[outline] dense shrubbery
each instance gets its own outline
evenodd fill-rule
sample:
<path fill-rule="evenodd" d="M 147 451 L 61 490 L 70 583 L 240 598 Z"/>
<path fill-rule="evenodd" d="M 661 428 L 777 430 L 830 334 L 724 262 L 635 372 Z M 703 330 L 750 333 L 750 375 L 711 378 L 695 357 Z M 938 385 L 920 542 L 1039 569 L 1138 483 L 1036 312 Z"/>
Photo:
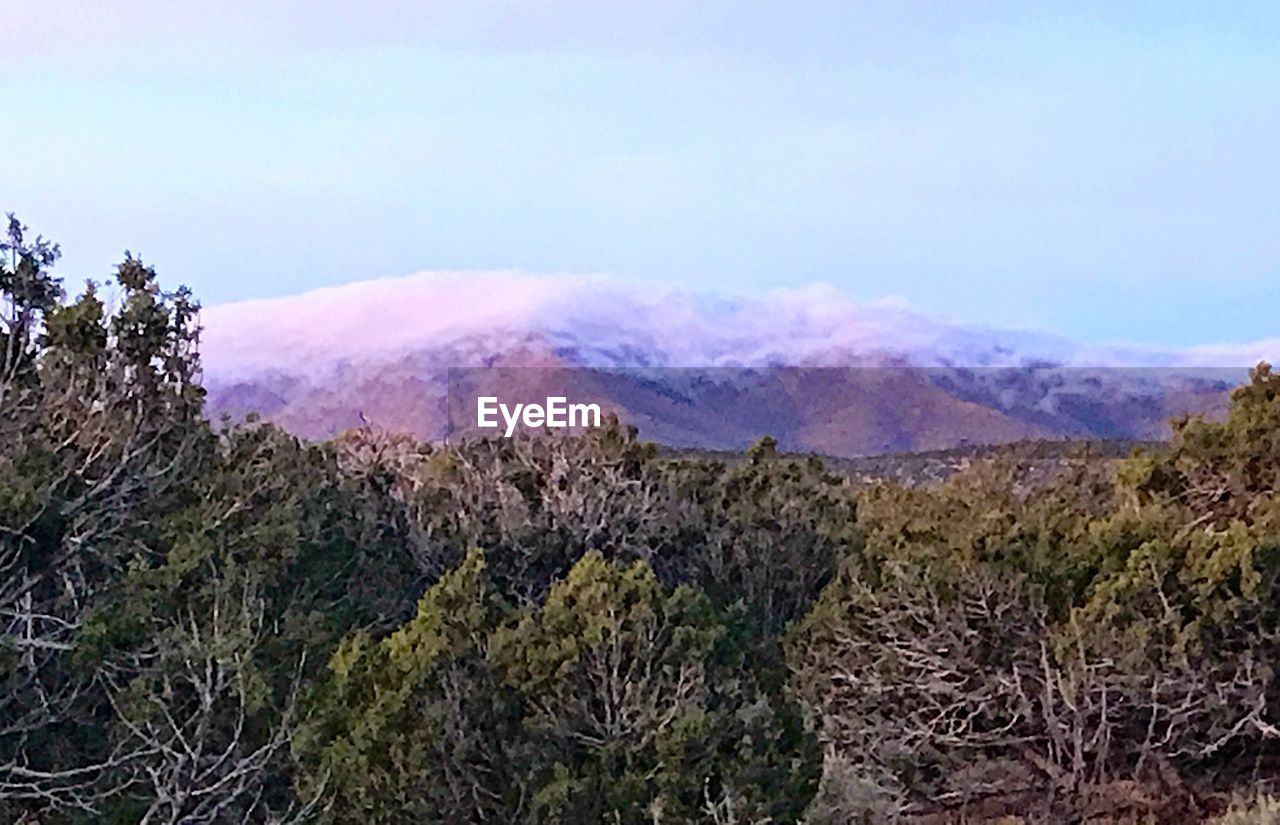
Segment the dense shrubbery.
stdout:
<path fill-rule="evenodd" d="M 540 608 L 503 615 L 502 601 L 493 595 L 482 555 L 477 550 L 426 593 L 413 620 L 380 642 L 360 633 L 344 642 L 331 661 L 331 677 L 320 690 L 313 715 L 294 743 L 306 792 L 326 788 L 332 801 L 321 817 L 328 821 L 429 821 L 506 819 L 563 822 L 693 821 L 720 816 L 727 821 L 796 820 L 812 792 L 816 757 L 792 705 L 761 688 L 733 633 L 706 598 L 691 587 L 664 588 L 643 561 L 624 567 L 590 552 L 551 588 Z"/>
<path fill-rule="evenodd" d="M 1280 426 L 1280 380 L 1264 364 L 1236 394 L 1228 422 L 1178 421 L 1168 455 L 1134 457 L 1114 467 L 1084 464 L 1050 483 L 1018 493 L 1009 467 L 984 468 L 932 489 L 876 489 L 861 496 L 859 518 L 866 539 L 806 618 L 790 630 L 789 653 L 797 688 L 821 721 L 822 735 L 843 775 L 857 777 L 842 811 L 839 788 L 824 789 L 824 803 L 840 820 L 875 806 L 925 814 L 950 809 L 1038 815 L 1049 820 L 1147 814 L 1183 821 L 1206 814 L 1215 789 L 1275 778 L 1280 719 L 1274 663 L 1279 660 L 1280 530 L 1275 492 Z"/>
<path fill-rule="evenodd" d="M 616 423 L 581 437 L 490 441 L 443 449 L 364 429 L 323 444 L 302 443 L 268 424 L 215 425 L 205 421 L 198 378 L 196 308 L 186 292 L 164 293 L 140 260 L 125 259 L 112 312 L 92 287 L 69 304 L 47 272 L 58 252 L 12 224 L 0 267 L 0 431 L 0 822 L 444 821 L 621 822 L 971 821 L 1015 815 L 1030 821 L 1271 821 L 1280 734 L 1277 613 L 1280 602 L 1280 379 L 1263 366 L 1236 395 L 1228 422 L 1179 421 L 1169 450 L 1117 462 L 1073 461 L 1049 478 L 996 458 L 932 487 L 853 486 L 813 461 L 777 457 L 766 439 L 739 462 L 664 458 Z"/>

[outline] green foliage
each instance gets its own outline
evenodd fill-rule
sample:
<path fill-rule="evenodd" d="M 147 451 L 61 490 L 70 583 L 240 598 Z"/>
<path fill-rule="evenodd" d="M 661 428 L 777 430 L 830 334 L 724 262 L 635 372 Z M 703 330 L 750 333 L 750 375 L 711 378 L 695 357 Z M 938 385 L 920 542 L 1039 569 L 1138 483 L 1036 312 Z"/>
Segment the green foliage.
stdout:
<path fill-rule="evenodd" d="M 550 586 L 589 551 L 623 564 L 643 559 L 665 585 L 696 584 L 722 609 L 737 606 L 763 633 L 771 635 L 805 612 L 832 575 L 841 554 L 856 540 L 854 499 L 849 485 L 813 460 L 775 459 L 736 463 L 666 460 L 616 422 L 573 439 L 495 439 L 415 457 L 399 470 L 402 494 L 416 510 L 419 564 L 437 575 L 460 561 L 468 546 L 484 547 L 491 577 L 504 598 L 525 606 L 538 605 Z M 357 440 L 352 446 L 369 462 L 395 463 L 375 446 Z"/>
<path fill-rule="evenodd" d="M 771 697 L 760 689 L 740 647 L 735 646 L 709 600 L 686 585 L 667 591 L 642 561 L 623 568 L 592 554 L 578 562 L 565 580 L 552 588 L 543 607 L 495 636 L 495 654 L 510 688 L 518 692 L 526 709 L 525 725 L 540 756 L 530 775 L 533 809 L 540 821 L 696 821 L 718 806 L 730 808 L 746 821 L 796 819 L 812 794 L 814 754 L 788 715 L 793 712 L 780 697 Z"/>
<path fill-rule="evenodd" d="M 110 310 L 93 283 L 70 301 L 50 271 L 59 251 L 11 218 L 0 265 L 0 822 L 785 822 L 972 821 L 1015 814 L 1027 821 L 1204 821 L 1230 792 L 1251 791 L 1222 821 L 1267 821 L 1280 758 L 1280 379 L 1264 363 L 1234 395 L 1226 421 L 1177 420 L 1168 450 L 1042 466 L 995 456 L 936 486 L 853 485 L 815 460 L 783 457 L 766 437 L 738 461 L 666 458 L 616 421 L 578 437 L 481 441 L 443 448 L 364 429 L 315 445 L 255 420 L 214 428 L 205 418 L 199 376 L 197 306 L 187 290 L 162 291 L 152 270 L 129 254 L 114 274 L 119 293 Z"/>
<path fill-rule="evenodd" d="M 847 787 L 860 782 L 896 797 L 898 810 L 944 805 L 1020 813 L 1055 810 L 1059 814 L 1198 819 L 1196 798 L 1250 778 L 1245 766 L 1267 764 L 1277 756 L 1280 694 L 1272 664 L 1280 658 L 1280 535 L 1276 493 L 1280 415 L 1276 378 L 1264 364 L 1235 395 L 1227 421 L 1180 420 L 1168 453 L 1134 455 L 1107 478 L 1103 468 L 1084 463 L 1041 485 L 1019 486 L 1016 466 L 979 467 L 940 487 L 908 490 L 887 486 L 867 492 L 858 503 L 863 550 L 847 558 L 839 576 L 787 641 L 793 684 L 813 708 Z M 1115 790 L 1124 782 L 1152 788 L 1146 802 Z M 824 787 L 824 799 L 841 799 L 839 787 Z"/>
<path fill-rule="evenodd" d="M 763 694 L 709 601 L 690 588 L 665 589 L 641 561 L 624 568 L 589 553 L 551 590 L 541 608 L 514 612 L 494 596 L 481 554 L 473 551 L 459 568 L 443 577 L 421 600 L 415 619 L 378 643 L 361 632 L 347 639 L 330 660 L 330 679 L 318 692 L 311 723 L 295 741 L 294 752 L 303 773 L 302 794 L 328 792 L 332 800 L 324 816 L 335 821 L 376 821 L 520 818 L 544 822 L 621 821 L 698 821 L 709 808 L 728 806 L 746 817 L 795 821 L 812 795 L 816 774 L 815 751 L 785 698 Z"/>
<path fill-rule="evenodd" d="M 860 537 L 856 529 L 856 507 L 850 487 L 840 477 L 827 473 L 819 462 L 812 460 L 779 459 L 750 461 L 728 466 L 682 462 L 661 468 L 673 509 L 682 514 L 678 540 L 660 548 L 648 558 L 667 582 L 695 582 L 721 607 L 738 606 L 765 635 L 775 635 L 789 622 L 802 616 L 832 577 L 841 556 L 856 551 Z"/>
<path fill-rule="evenodd" d="M 329 677 L 315 697 L 310 720 L 293 742 L 301 795 L 326 797 L 323 819 L 336 822 L 481 821 L 511 816 L 519 807 L 514 762 L 518 743 L 516 717 L 486 650 L 488 636 L 499 621 L 485 581 L 483 556 L 473 551 L 459 568 L 447 574 L 421 598 L 415 617 L 389 637 L 375 642 L 362 630 L 344 640 L 329 662 Z"/>
<path fill-rule="evenodd" d="M 40 240 L 28 245 L 14 221 L 0 268 L 4 345 L 0 389 L 0 612 L 5 616 L 0 675 L 0 821 L 37 811 L 96 820 L 258 819 L 301 808 L 292 794 L 287 753 L 298 696 L 341 637 L 356 627 L 392 628 L 407 616 L 420 578 L 404 536 L 407 511 L 388 491 L 342 469 L 334 448 L 304 444 L 271 427 L 239 427 L 217 434 L 204 418 L 197 349 L 196 306 L 186 291 L 163 292 L 150 269 L 131 256 L 117 269 L 118 309 L 108 314 L 92 283 L 76 301 L 60 304 L 61 290 L 47 271 L 57 249 Z"/>

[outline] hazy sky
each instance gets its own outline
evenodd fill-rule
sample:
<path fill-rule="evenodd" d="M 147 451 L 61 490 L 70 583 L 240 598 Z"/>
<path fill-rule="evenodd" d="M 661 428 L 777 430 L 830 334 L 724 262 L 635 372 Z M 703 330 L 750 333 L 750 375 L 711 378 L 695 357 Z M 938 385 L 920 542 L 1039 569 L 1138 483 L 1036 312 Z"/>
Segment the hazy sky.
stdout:
<path fill-rule="evenodd" d="M 1054 330 L 1084 339 L 1180 344 L 1259 339 L 1280 329 L 1280 3 L 837 2 L 441 2 L 0 0 L 0 205 L 62 243 L 67 280 L 103 277 L 127 246 L 157 266 L 167 283 L 187 282 L 207 304 L 295 292 L 315 286 L 430 269 L 464 268 L 596 273 L 715 291 L 748 291 L 826 281 L 859 298 L 899 295 L 923 311 L 963 320 Z"/>

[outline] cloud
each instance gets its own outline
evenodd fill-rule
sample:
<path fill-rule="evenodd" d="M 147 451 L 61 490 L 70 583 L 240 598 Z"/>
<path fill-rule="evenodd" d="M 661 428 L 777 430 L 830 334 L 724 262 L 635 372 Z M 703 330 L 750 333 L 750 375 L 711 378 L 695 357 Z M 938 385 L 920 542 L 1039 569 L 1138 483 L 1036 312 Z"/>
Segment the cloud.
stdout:
<path fill-rule="evenodd" d="M 939 319 L 918 312 L 900 298 L 860 303 L 825 283 L 743 297 L 629 285 L 610 277 L 501 271 L 435 272 L 358 282 L 286 297 L 218 305 L 203 310 L 202 350 L 207 376 L 216 382 L 264 372 L 319 376 L 344 363 L 388 361 L 405 355 L 468 343 L 467 352 L 493 354 L 535 339 L 589 366 L 755 366 L 781 364 L 830 365 L 900 361 L 921 365 L 1012 366 L 1047 362 L 1073 366 L 1194 367 L 1237 367 L 1250 365 L 1280 350 L 1280 338 L 1241 346 L 1211 345 L 1180 349 L 1142 347 L 1120 343 L 1088 344 L 1037 331 L 1000 329 Z"/>

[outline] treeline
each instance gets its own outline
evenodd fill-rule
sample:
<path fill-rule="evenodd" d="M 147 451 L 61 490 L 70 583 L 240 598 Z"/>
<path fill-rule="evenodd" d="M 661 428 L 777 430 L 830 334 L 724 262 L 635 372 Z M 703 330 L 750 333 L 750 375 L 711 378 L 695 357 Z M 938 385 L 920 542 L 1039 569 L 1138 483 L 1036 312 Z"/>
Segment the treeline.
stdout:
<path fill-rule="evenodd" d="M 326 443 L 301 442 L 267 423 L 208 422 L 199 381 L 197 306 L 185 291 L 165 292 L 141 260 L 125 258 L 108 304 L 92 285 L 71 301 L 49 273 L 58 251 L 12 222 L 0 252 L 0 623 L 0 822 L 353 822 L 732 823 L 950 821 L 1208 821 L 1237 799 L 1236 821 L 1265 821 L 1269 783 L 1279 778 L 1280 512 L 1280 378 L 1260 365 L 1223 422 L 1178 421 L 1170 449 L 1121 461 L 1067 460 L 1050 478 L 994 457 L 937 486 L 854 485 L 814 460 L 779 457 L 766 438 L 740 462 L 664 456 L 617 423 L 580 437 L 485 441 L 445 448 L 363 429 Z"/>

